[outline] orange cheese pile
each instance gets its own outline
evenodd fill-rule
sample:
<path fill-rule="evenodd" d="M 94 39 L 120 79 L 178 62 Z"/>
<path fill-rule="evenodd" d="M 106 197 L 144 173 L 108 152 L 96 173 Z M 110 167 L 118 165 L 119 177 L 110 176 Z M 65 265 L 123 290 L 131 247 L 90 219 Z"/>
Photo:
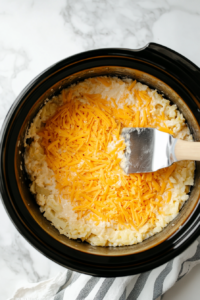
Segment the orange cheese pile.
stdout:
<path fill-rule="evenodd" d="M 118 229 L 125 228 L 133 228 L 137 230 L 147 222 L 154 225 L 157 213 L 163 214 L 163 205 L 171 200 L 173 184 L 168 180 L 176 166 L 175 164 L 168 168 L 152 173 L 126 175 L 119 166 L 121 159 L 117 154 L 126 148 L 120 133 L 123 127 L 154 127 L 172 134 L 173 133 L 165 124 L 166 118 L 164 113 L 156 117 L 151 115 L 152 105 L 152 100 L 146 91 L 140 91 L 135 88 L 136 81 L 127 84 L 127 91 L 116 104 L 116 99 L 102 98 L 101 94 L 81 93 L 78 98 L 73 92 L 78 89 L 78 85 L 74 88 L 62 91 L 63 105 L 59 107 L 55 115 L 47 121 L 44 128 L 38 133 L 41 138 L 40 143 L 44 147 L 48 166 L 54 171 L 58 189 L 63 198 L 70 199 L 73 209 L 79 217 L 94 221 L 97 226 L 102 220 L 116 225 Z M 98 77 L 89 80 L 96 85 L 103 84 L 108 88 L 111 84 L 111 78 Z M 123 109 L 119 108 L 118 104 L 125 103 L 126 98 L 134 93 L 136 100 L 135 105 L 124 105 Z M 113 142 L 115 147 L 109 151 L 109 145 Z"/>

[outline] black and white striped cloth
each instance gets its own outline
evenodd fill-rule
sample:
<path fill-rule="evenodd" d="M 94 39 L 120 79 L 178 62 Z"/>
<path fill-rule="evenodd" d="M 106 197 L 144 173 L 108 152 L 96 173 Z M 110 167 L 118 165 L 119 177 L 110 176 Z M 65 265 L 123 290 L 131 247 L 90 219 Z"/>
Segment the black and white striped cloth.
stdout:
<path fill-rule="evenodd" d="M 112 278 L 93 277 L 68 270 L 57 275 L 56 277 L 42 282 L 29 284 L 18 289 L 13 296 L 9 300 L 89 300 L 152 300 L 159 300 L 164 293 L 189 272 L 196 265 L 200 262 L 200 236 L 189 248 L 176 258 L 161 266 L 151 271 L 136 275 L 124 277 Z"/>

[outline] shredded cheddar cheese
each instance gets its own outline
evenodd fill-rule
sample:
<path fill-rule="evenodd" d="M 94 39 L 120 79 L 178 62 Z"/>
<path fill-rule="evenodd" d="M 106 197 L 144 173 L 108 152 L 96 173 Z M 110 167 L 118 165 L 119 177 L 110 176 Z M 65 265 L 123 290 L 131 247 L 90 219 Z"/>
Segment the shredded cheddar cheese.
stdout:
<path fill-rule="evenodd" d="M 140 242 L 146 238 L 162 230 L 177 214 L 181 206 L 187 199 L 188 186 L 193 184 L 194 166 L 192 162 L 179 162 L 157 172 L 126 175 L 120 166 L 124 154 L 125 146 L 124 140 L 120 134 L 124 127 L 152 127 L 181 138 L 192 139 L 186 126 L 184 119 L 174 106 L 170 106 L 169 101 L 164 99 L 154 91 L 134 80 L 122 80 L 105 76 L 88 79 L 61 91 L 61 94 L 48 102 L 37 115 L 28 132 L 26 138 L 33 138 L 33 142 L 27 148 L 25 159 L 26 169 L 32 181 L 31 190 L 36 196 L 36 200 L 45 216 L 62 233 L 71 238 L 80 238 L 94 245 L 128 245 Z M 181 128 L 185 135 L 181 136 Z"/>
<path fill-rule="evenodd" d="M 158 197 L 163 195 L 168 183 L 168 178 L 174 170 L 176 166 L 175 164 L 168 169 L 164 169 L 154 173 L 146 174 L 132 174 L 128 176 L 121 170 L 120 165 L 121 158 L 117 155 L 125 149 L 125 144 L 120 134 L 123 127 L 156 127 L 167 132 L 172 132 L 165 124 L 166 118 L 164 112 L 153 119 L 151 113 L 151 100 L 146 91 L 131 90 L 136 84 L 136 80 L 128 86 L 129 93 L 134 93 L 136 100 L 136 105 L 125 105 L 123 109 L 118 108 L 116 99 L 112 98 L 112 102 L 103 97 L 99 94 L 82 94 L 83 101 L 75 99 L 71 89 L 64 97 L 64 104 L 59 107 L 55 115 L 46 122 L 45 127 L 37 134 L 42 138 L 41 143 L 45 150 L 46 158 L 48 165 L 54 172 L 57 183 L 57 187 L 61 194 L 65 194 L 71 201 L 74 211 L 78 213 L 80 219 L 83 212 L 95 222 L 103 221 L 119 223 L 124 226 L 131 227 L 137 229 L 143 226 L 149 219 L 153 224 L 156 219 L 156 215 L 154 211 L 160 210 L 165 202 Z M 106 78 L 100 77 L 96 79 L 107 87 L 111 86 L 111 80 Z M 114 143 L 115 147 L 110 152 L 108 148 L 109 143 Z M 149 110 L 144 109 L 148 103 Z"/>

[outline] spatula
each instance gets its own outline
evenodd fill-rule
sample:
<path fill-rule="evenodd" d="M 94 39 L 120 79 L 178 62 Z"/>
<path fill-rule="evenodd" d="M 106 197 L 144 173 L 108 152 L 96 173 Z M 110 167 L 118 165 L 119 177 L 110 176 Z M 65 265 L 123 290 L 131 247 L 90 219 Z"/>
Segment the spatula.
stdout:
<path fill-rule="evenodd" d="M 122 161 L 121 166 L 124 171 L 128 174 L 133 173 L 138 173 L 153 172 L 159 169 L 170 166 L 174 162 L 182 160 L 200 160 L 200 142 L 191 142 L 178 139 L 174 138 L 169 134 L 158 130 L 153 128 L 124 128 L 121 133 L 125 140 L 126 147 L 124 159 Z"/>

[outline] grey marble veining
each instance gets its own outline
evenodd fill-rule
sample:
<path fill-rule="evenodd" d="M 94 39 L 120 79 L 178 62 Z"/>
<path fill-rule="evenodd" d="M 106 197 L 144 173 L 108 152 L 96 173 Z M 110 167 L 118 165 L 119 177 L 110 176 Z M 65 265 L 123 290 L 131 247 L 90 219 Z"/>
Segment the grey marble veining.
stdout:
<path fill-rule="evenodd" d="M 126 0 L 122 1 L 118 0 L 36 0 L 0 0 L 0 127 L 9 108 L 17 96 L 27 83 L 47 67 L 59 60 L 79 52 L 96 48 L 112 47 L 135 48 L 140 48 L 151 42 L 161 43 L 181 53 L 200 66 L 200 4 L 199 0 L 188 1 L 184 0 Z M 7 299 L 17 287 L 27 282 L 35 282 L 55 276 L 63 268 L 44 257 L 29 244 L 24 239 L 17 231 L 9 219 L 1 203 L 0 204 L 0 300 Z"/>
<path fill-rule="evenodd" d="M 138 48 L 142 47 L 149 42 L 153 40 L 152 26 L 160 17 L 170 9 L 170 5 L 164 1 L 157 1 L 153 2 L 145 1 L 129 1 L 131 0 L 119 1 L 112 0 L 108 1 L 85 1 L 79 0 L 77 1 L 69 0 L 63 10 L 62 15 L 64 19 L 66 26 L 72 30 L 75 36 L 74 39 L 81 44 L 85 50 L 97 48 L 112 47 L 117 47 Z"/>

